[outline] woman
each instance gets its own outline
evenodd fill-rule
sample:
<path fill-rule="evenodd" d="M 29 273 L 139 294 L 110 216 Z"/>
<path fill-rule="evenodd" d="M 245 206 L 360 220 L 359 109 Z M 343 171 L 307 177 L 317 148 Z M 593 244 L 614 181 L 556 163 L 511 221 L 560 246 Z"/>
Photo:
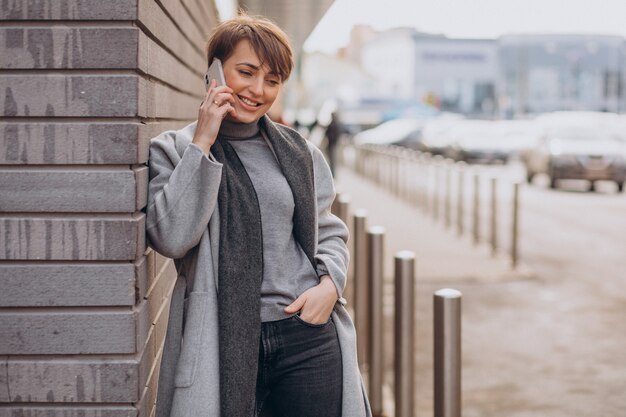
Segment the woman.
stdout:
<path fill-rule="evenodd" d="M 348 259 L 346 226 L 329 212 L 334 193 L 331 173 L 319 150 L 289 128 L 272 122 L 266 115 L 293 68 L 292 52 L 284 32 L 266 19 L 241 16 L 218 25 L 208 41 L 207 56 L 209 64 L 215 58 L 222 60 L 226 86 L 220 86 L 212 79 L 199 111 L 198 121 L 178 131 L 164 132 L 150 142 L 150 178 L 146 228 L 152 248 L 175 260 L 178 276 L 171 298 L 170 315 L 159 376 L 157 416 L 162 417 L 248 417 L 270 413 L 275 416 L 358 417 L 371 415 L 357 366 L 354 328 L 341 302 Z"/>

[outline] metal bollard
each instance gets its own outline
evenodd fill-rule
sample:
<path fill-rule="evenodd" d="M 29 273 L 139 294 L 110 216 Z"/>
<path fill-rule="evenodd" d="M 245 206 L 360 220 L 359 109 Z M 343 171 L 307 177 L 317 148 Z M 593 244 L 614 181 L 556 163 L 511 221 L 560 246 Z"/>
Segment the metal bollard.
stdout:
<path fill-rule="evenodd" d="M 465 162 L 458 162 L 458 185 L 457 208 L 457 231 L 459 236 L 462 236 L 464 232 L 464 189 L 465 181 L 464 177 L 465 169 Z"/>
<path fill-rule="evenodd" d="M 429 188 L 430 190 L 431 174 L 430 175 L 431 167 L 431 160 L 429 155 L 425 155 L 421 162 L 422 166 L 422 172 L 424 177 L 422 180 L 421 190 L 422 194 L 422 206 L 424 213 L 428 214 L 430 207 Z"/>
<path fill-rule="evenodd" d="M 337 189 L 335 199 L 332 201 L 331 206 L 331 213 L 335 215 L 338 215 L 339 207 L 339 199 L 341 195 L 341 192 L 338 190 Z"/>
<path fill-rule="evenodd" d="M 369 263 L 368 269 L 370 298 L 369 318 L 370 322 L 369 345 L 369 398 L 373 417 L 382 417 L 383 413 L 383 397 L 382 393 L 384 360 L 383 347 L 383 281 L 384 239 L 385 229 L 380 226 L 374 226 L 368 229 L 368 241 Z"/>
<path fill-rule="evenodd" d="M 461 417 L 461 303 L 462 295 L 459 291 L 452 289 L 442 289 L 435 292 L 434 297 L 434 407 L 434 417 Z"/>
<path fill-rule="evenodd" d="M 480 177 L 478 174 L 474 174 L 474 191 L 473 214 L 473 239 L 475 244 L 478 244 L 480 241 L 480 234 L 479 230 L 480 226 Z"/>
<path fill-rule="evenodd" d="M 511 264 L 513 269 L 517 268 L 518 260 L 518 244 L 519 222 L 519 190 L 520 186 L 519 182 L 514 184 L 513 203 L 512 226 L 511 258 Z"/>
<path fill-rule="evenodd" d="M 347 194 L 339 194 L 336 200 L 338 201 L 336 214 L 348 227 L 350 223 L 350 212 L 351 196 Z M 354 280 L 348 277 L 344 291 L 344 299 L 352 301 L 353 297 Z"/>
<path fill-rule="evenodd" d="M 439 214 L 440 186 L 439 188 L 440 182 L 440 164 L 439 160 L 435 160 L 435 162 L 433 166 L 434 170 L 434 182 L 432 202 L 432 214 L 435 221 L 439 221 Z"/>
<path fill-rule="evenodd" d="M 353 219 L 353 229 L 354 241 L 353 245 L 354 285 L 354 318 L 357 337 L 357 354 L 358 362 L 362 370 L 367 369 L 368 351 L 368 314 L 370 301 L 368 283 L 368 263 L 367 240 L 366 228 L 367 218 L 367 211 L 363 209 L 357 209 L 354 214 Z"/>
<path fill-rule="evenodd" d="M 394 345 L 395 407 L 395 417 L 413 417 L 414 411 L 414 385 L 415 375 L 414 354 L 415 350 L 414 341 L 415 313 L 415 254 L 410 251 L 401 251 L 395 255 L 395 322 L 394 335 L 395 341 Z"/>
<path fill-rule="evenodd" d="M 493 177 L 495 178 L 491 178 L 491 225 L 490 229 L 491 233 L 491 245 L 492 255 L 496 256 L 497 248 L 497 178 Z"/>
<path fill-rule="evenodd" d="M 337 203 L 337 208 L 335 214 L 347 225 L 349 221 L 349 209 L 351 198 L 348 194 L 341 193 L 337 195 L 336 201 Z"/>
<path fill-rule="evenodd" d="M 451 225 L 451 189 L 452 185 L 451 176 L 451 164 L 449 160 L 446 160 L 445 175 L 445 192 L 444 209 L 444 213 L 445 227 L 448 229 Z"/>

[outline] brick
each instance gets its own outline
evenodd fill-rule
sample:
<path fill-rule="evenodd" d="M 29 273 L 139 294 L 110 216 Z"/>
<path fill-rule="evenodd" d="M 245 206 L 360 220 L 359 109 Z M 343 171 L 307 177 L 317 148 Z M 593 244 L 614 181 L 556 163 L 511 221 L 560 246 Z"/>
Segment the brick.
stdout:
<path fill-rule="evenodd" d="M 0 201 L 0 211 L 9 212 L 105 212 L 131 213 L 144 206 L 147 197 L 147 167 L 141 167 L 134 171 L 124 168 L 106 168 L 84 169 L 74 168 L 34 169 L 26 167 L 22 169 L 0 169 L 0 191 L 3 197 Z M 136 193 L 139 189 L 141 196 Z"/>
<path fill-rule="evenodd" d="M 16 355 L 23 354 L 106 354 L 132 353 L 136 352 L 136 313 L 129 309 L 117 308 L 111 308 L 106 310 L 92 309 L 69 310 L 65 309 L 59 311 L 47 309 L 7 310 L 0 312 L 0 332 L 3 336 L 0 340 L 0 354 Z"/>
<path fill-rule="evenodd" d="M 137 277 L 136 266 L 131 262 L 117 263 L 36 263 L 0 262 L 0 307 L 37 307 L 70 306 L 127 306 L 132 307 L 135 303 L 135 289 L 136 281 L 146 279 Z"/>
<path fill-rule="evenodd" d="M 101 0 L 78 0 L 50 1 L 11 0 L 9 1 L 3 1 L 0 10 L 0 20 L 136 20 L 137 0 L 108 0 L 104 2 Z"/>
<path fill-rule="evenodd" d="M 8 363 L 8 379 L 11 395 L 10 402 L 55 403 L 127 403 L 136 402 L 139 398 L 139 389 L 145 385 L 145 381 L 140 381 L 139 376 L 140 359 L 138 355 L 123 357 L 117 356 L 99 357 L 26 358 L 10 357 Z"/>
<path fill-rule="evenodd" d="M 141 213 L 132 215 L 114 215 L 85 217 L 76 215 L 52 216 L 0 216 L 0 259 L 9 260 L 105 260 L 110 261 L 135 260 L 145 252 L 145 215 Z"/>
<path fill-rule="evenodd" d="M 51 27 L 34 27 L 6 26 L 0 28 L 0 56 L 4 56 L 0 63 L 0 68 L 5 69 L 131 69 L 137 68 L 138 35 L 140 31 L 137 27 L 115 28 L 76 28 L 55 26 Z"/>
<path fill-rule="evenodd" d="M 56 116 L 71 117 L 87 116 L 92 117 L 132 117 L 137 115 L 137 75 L 74 75 L 52 74 L 41 75 L 9 74 L 0 74 L 0 90 L 5 92 L 5 100 L 0 102 L 0 115 L 9 116 L 25 116 L 52 117 Z"/>
<path fill-rule="evenodd" d="M 140 164 L 148 161 L 149 139 L 157 135 L 160 123 L 143 124 L 128 122 L 105 122 L 83 123 L 46 121 L 22 123 L 18 122 L 0 122 L 0 164 Z M 164 125 L 163 130 L 169 128 Z"/>
<path fill-rule="evenodd" d="M 41 406 L 24 405 L 16 406 L 7 406 L 0 405 L 0 417 L 137 417 L 138 409 L 132 406 L 101 405 L 88 407 L 86 406 Z"/>

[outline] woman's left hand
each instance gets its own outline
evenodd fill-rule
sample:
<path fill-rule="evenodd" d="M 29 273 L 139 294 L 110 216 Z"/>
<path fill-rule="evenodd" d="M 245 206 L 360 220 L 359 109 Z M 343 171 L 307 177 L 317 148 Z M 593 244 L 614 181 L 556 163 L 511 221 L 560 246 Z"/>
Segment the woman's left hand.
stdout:
<path fill-rule="evenodd" d="M 289 314 L 293 314 L 300 311 L 300 318 L 305 321 L 312 324 L 322 324 L 327 322 L 338 298 L 336 288 L 329 275 L 325 275 L 320 278 L 320 284 L 307 290 L 303 293 L 291 304 L 284 309 L 285 313 Z"/>

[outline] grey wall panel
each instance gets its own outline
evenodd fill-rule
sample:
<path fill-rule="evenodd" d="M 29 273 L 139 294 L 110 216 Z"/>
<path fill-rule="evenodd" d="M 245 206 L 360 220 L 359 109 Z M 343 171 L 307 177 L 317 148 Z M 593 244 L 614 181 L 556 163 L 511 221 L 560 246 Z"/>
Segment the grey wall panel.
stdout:
<path fill-rule="evenodd" d="M 0 354 L 14 355 L 23 354 L 69 354 L 132 353 L 136 351 L 136 332 L 135 313 L 128 309 L 124 310 L 115 308 L 104 310 L 79 310 L 75 311 L 64 309 L 59 312 L 47 309 L 34 309 L 4 310 L 0 312 L 0 332 L 3 336 L 0 340 Z"/>
<path fill-rule="evenodd" d="M 135 294 L 134 294 L 136 303 L 144 298 L 147 291 L 147 285 L 149 270 L 149 257 L 144 255 L 137 260 L 133 265 L 134 269 L 135 283 Z"/>
<path fill-rule="evenodd" d="M 51 74 L 42 75 L 8 74 L 0 74 L 0 91 L 4 92 L 6 100 L 0 100 L 0 115 L 9 116 L 23 116 L 52 117 L 56 116 L 71 117 L 79 117 L 87 114 L 93 117 L 132 117 L 137 115 L 137 76 L 131 75 L 73 75 Z"/>
<path fill-rule="evenodd" d="M 154 341 L 157 352 L 160 350 L 164 341 L 165 336 L 169 317 L 169 308 L 171 299 L 170 297 L 173 286 L 170 289 L 169 294 L 167 299 L 163 301 L 160 308 L 155 317 L 153 331 L 154 329 Z"/>
<path fill-rule="evenodd" d="M 136 19 L 137 0 L 66 0 L 62 1 L 50 0 L 40 0 L 36 1 L 30 0 L 3 0 L 0 9 L 0 19 L 5 20 L 132 20 Z"/>
<path fill-rule="evenodd" d="M 191 69 L 181 63 L 169 52 L 143 33 L 139 34 L 138 61 L 138 68 L 152 77 L 162 81 L 182 91 L 198 96 L 199 101 L 204 94 L 205 90 L 203 75 L 206 70 L 206 63 L 201 67 Z"/>
<path fill-rule="evenodd" d="M 90 169 L 72 168 L 34 169 L 26 167 L 22 169 L 0 169 L 0 191 L 2 195 L 0 202 L 0 212 L 16 212 L 20 211 L 31 212 L 134 212 L 139 203 L 145 203 L 146 195 L 145 184 L 136 184 L 136 176 L 139 171 L 139 179 L 144 182 L 147 178 L 147 166 L 134 171 L 127 168 L 100 168 Z M 138 188 L 141 193 L 141 198 L 137 194 Z"/>
<path fill-rule="evenodd" d="M 50 27 L 36 27 L 10 26 L 0 28 L 0 54 L 3 58 L 0 62 L 0 69 L 47 69 L 58 68 L 65 69 L 69 68 L 94 69 L 133 69 L 137 67 L 137 54 L 139 29 L 135 27 L 119 28 L 78 28 L 54 26 Z"/>
<path fill-rule="evenodd" d="M 74 407 L 68 406 L 34 406 L 30 405 L 10 406 L 0 406 L 0 417 L 136 417 L 138 412 L 137 408 L 130 406 L 115 406 L 109 405 L 93 406 L 89 407 L 85 406 L 78 406 Z"/>
<path fill-rule="evenodd" d="M 135 210 L 140 210 L 144 208 L 147 204 L 148 194 L 149 170 L 147 166 L 143 166 L 132 169 L 133 174 L 134 172 L 135 180 L 134 180 L 136 189 L 135 192 L 136 199 L 135 204 Z"/>
<path fill-rule="evenodd" d="M 143 117 L 156 118 L 171 118 L 189 120 L 196 117 L 202 100 L 201 98 L 182 93 L 172 89 L 162 84 L 150 81 L 142 78 L 139 82 L 139 103 L 138 114 Z"/>
<path fill-rule="evenodd" d="M 194 45 L 184 36 L 155 0 L 138 0 L 138 20 L 148 33 L 150 37 L 157 39 L 164 44 L 166 48 L 176 55 L 180 61 L 184 63 L 191 68 L 206 68 L 206 60 L 202 51 L 204 45 Z"/>
<path fill-rule="evenodd" d="M 202 46 L 206 41 L 206 36 L 205 31 L 198 27 L 185 8 L 181 6 L 181 0 L 155 0 L 159 3 L 169 16 L 176 24 L 183 35 L 191 41 L 194 46 Z"/>
<path fill-rule="evenodd" d="M 175 120 L 160 120 L 162 121 L 155 122 L 147 121 L 139 126 L 139 136 L 143 144 L 144 138 L 146 138 L 144 148 L 140 147 L 140 151 L 145 150 L 146 158 L 149 152 L 149 140 L 166 131 L 176 130 L 181 129 L 192 122 L 189 120 L 183 120 L 179 121 Z M 198 101 L 198 108 L 200 104 L 200 101 Z"/>
<path fill-rule="evenodd" d="M 142 213 L 133 215 L 114 215 L 86 217 L 75 217 L 66 215 L 62 217 L 48 216 L 44 217 L 26 216 L 0 216 L 0 260 L 106 260 L 110 261 L 135 260 L 145 251 L 145 217 Z"/>
<path fill-rule="evenodd" d="M 135 302 L 136 281 L 140 280 L 135 264 L 129 262 L 119 263 L 68 263 L 64 262 L 46 263 L 36 263 L 0 262 L 0 307 L 37 307 L 70 306 L 133 306 Z M 144 256 L 141 262 L 137 265 L 145 264 Z"/>
<path fill-rule="evenodd" d="M 8 357 L 4 356 L 0 356 L 0 402 L 8 402 L 9 400 L 8 374 Z"/>
<path fill-rule="evenodd" d="M 216 26 L 219 23 L 217 14 L 217 10 L 214 3 L 210 1 L 198 0 L 180 0 L 184 8 L 189 11 L 191 16 L 198 24 L 201 30 L 207 38 L 212 28 Z"/>
<path fill-rule="evenodd" d="M 148 294 L 148 300 L 149 318 L 152 324 L 156 325 L 159 318 L 162 313 L 162 307 L 168 300 L 175 284 L 175 271 L 172 264 L 171 268 L 166 268 L 159 276 L 151 290 Z"/>
<path fill-rule="evenodd" d="M 149 307 L 150 303 L 146 300 L 142 300 L 135 308 L 133 315 L 135 326 L 135 352 L 143 351 L 147 342 L 152 325 L 149 315 L 150 312 Z M 148 358 L 149 361 L 152 358 Z"/>
<path fill-rule="evenodd" d="M 126 358 L 110 356 L 106 357 L 32 359 L 11 357 L 8 363 L 8 378 L 12 402 L 45 402 L 53 403 L 58 402 L 69 403 L 76 402 L 87 403 L 91 402 L 110 403 L 129 403 L 137 401 L 139 396 L 139 360 L 135 358 Z"/>
<path fill-rule="evenodd" d="M 163 131 L 181 128 L 196 118 L 204 92 L 202 76 L 207 65 L 203 50 L 207 35 L 217 22 L 216 8 L 211 0 L 0 0 L 0 64 L 0 184 L 0 289 L 0 334 L 0 354 L 7 350 L 12 356 L 0 357 L 0 417 L 121 417 L 154 416 L 159 366 L 167 326 L 170 298 L 176 275 L 174 262 L 145 247 L 145 214 L 147 198 L 149 141 Z"/>
<path fill-rule="evenodd" d="M 156 134 L 158 123 L 150 123 L 154 128 L 150 130 L 144 124 L 129 122 L 101 122 L 89 123 L 48 121 L 50 122 L 0 122 L 0 164 L 136 164 L 148 162 L 148 140 Z"/>

